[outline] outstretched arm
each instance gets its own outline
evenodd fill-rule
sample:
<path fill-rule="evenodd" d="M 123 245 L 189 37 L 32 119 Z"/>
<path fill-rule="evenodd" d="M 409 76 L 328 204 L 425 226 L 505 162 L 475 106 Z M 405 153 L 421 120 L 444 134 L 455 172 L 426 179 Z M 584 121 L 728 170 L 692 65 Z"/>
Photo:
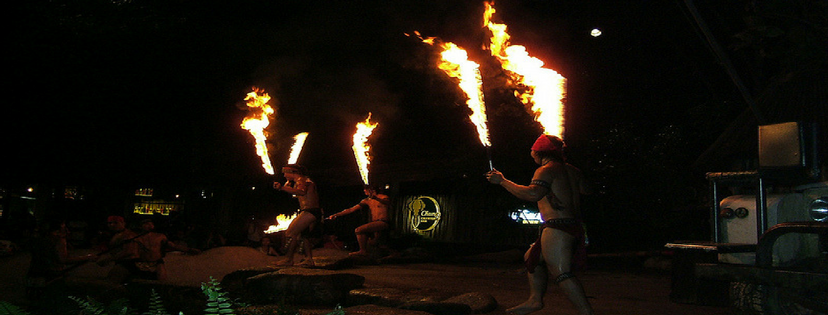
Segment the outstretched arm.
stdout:
<path fill-rule="evenodd" d="M 165 238 L 165 242 L 167 247 L 173 250 L 175 250 L 183 252 L 190 254 L 199 254 L 201 251 L 197 249 L 178 244 L 169 240 Z"/>
<path fill-rule="evenodd" d="M 327 218 L 329 219 L 334 219 L 340 216 L 347 215 L 352 213 L 362 208 L 363 204 L 361 201 L 360 203 L 352 207 L 346 209 L 338 213 L 332 215 Z"/>
<path fill-rule="evenodd" d="M 541 169 L 536 170 L 536 171 L 531 184 L 526 186 L 517 184 L 507 179 L 497 170 L 493 170 L 486 174 L 490 183 L 497 184 L 505 188 L 509 192 L 520 199 L 528 201 L 536 202 L 543 198 L 549 191 L 549 184 L 552 180 L 546 179 Z"/>

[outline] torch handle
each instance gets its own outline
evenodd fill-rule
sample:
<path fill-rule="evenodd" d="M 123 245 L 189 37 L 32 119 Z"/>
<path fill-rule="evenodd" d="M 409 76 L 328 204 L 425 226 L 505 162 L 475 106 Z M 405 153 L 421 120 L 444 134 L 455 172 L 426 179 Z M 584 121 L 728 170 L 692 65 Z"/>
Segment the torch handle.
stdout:
<path fill-rule="evenodd" d="M 485 146 L 489 165 L 490 172 L 492 169 L 493 171 L 493 165 L 491 155 L 491 147 L 489 146 Z"/>

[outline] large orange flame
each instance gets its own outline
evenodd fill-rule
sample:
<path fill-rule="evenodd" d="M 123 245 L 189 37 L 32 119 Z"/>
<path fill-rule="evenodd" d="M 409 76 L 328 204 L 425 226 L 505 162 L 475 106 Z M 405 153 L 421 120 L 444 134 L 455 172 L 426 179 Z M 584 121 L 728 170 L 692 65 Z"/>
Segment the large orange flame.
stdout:
<path fill-rule="evenodd" d="M 501 62 L 502 67 L 510 73 L 517 84 L 523 87 L 524 91 L 515 93 L 525 105 L 530 106 L 535 119 L 540 123 L 546 134 L 563 137 L 564 129 L 564 107 L 563 102 L 565 95 L 565 78 L 554 70 L 543 68 L 544 62 L 537 58 L 530 56 L 524 46 L 510 45 L 506 25 L 492 22 L 491 18 L 496 12 L 492 3 L 487 2 L 484 17 L 484 27 L 488 28 L 492 34 L 489 47 L 491 54 Z"/>
<path fill-rule="evenodd" d="M 303 132 L 294 136 L 294 143 L 291 149 L 290 156 L 289 154 L 288 164 L 295 164 L 298 160 L 298 158 L 301 152 L 308 134 L 307 132 Z"/>
<path fill-rule="evenodd" d="M 267 230 L 263 232 L 267 234 L 270 234 L 286 230 L 289 226 L 292 221 L 298 216 L 298 213 L 290 216 L 281 214 L 276 217 L 276 224 L 269 226 Z"/>
<path fill-rule="evenodd" d="M 476 128 L 480 142 L 486 147 L 491 147 L 489 135 L 484 97 L 482 90 L 482 80 L 479 68 L 479 64 L 469 60 L 467 52 L 452 42 L 445 42 L 437 45 L 434 38 L 427 38 L 422 41 L 432 45 L 438 46 L 442 49 L 441 54 L 441 61 L 438 67 L 451 77 L 459 79 L 459 86 L 467 96 L 467 106 L 473 111 L 470 115 L 470 119 Z"/>
<path fill-rule="evenodd" d="M 255 140 L 256 153 L 261 157 L 262 165 L 267 173 L 273 175 L 274 170 L 271 164 L 266 143 L 267 137 L 264 129 L 269 125 L 269 120 L 268 116 L 274 113 L 274 109 L 267 104 L 271 98 L 266 92 L 260 95 L 256 89 L 248 94 L 245 99 L 249 112 L 249 116 L 245 117 L 241 125 L 242 128 L 249 131 Z"/>
<path fill-rule="evenodd" d="M 371 160 L 370 153 L 370 147 L 367 143 L 368 138 L 376 127 L 378 126 L 378 123 L 370 123 L 371 113 L 369 112 L 367 119 L 363 122 L 356 123 L 356 131 L 353 136 L 353 146 L 352 146 L 362 179 L 365 185 L 368 185 L 368 166 Z"/>

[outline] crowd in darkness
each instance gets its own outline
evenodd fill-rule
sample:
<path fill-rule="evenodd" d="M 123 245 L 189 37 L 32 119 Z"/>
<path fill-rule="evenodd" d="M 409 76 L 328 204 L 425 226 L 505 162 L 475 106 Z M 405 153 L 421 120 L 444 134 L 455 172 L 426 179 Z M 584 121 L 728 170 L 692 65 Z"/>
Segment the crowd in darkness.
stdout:
<path fill-rule="evenodd" d="M 67 245 L 71 248 L 89 248 L 97 250 L 103 250 L 113 233 L 107 229 L 105 216 L 99 219 L 73 218 L 63 218 L 59 216 L 38 220 L 33 215 L 25 213 L 8 213 L 0 218 L 0 239 L 2 243 L 0 250 L 0 255 L 8 255 L 18 251 L 28 251 L 34 238 L 50 225 L 56 222 L 64 222 L 66 229 L 66 237 Z M 165 234 L 172 242 L 203 251 L 212 248 L 229 245 L 259 247 L 266 228 L 260 220 L 251 220 L 245 224 L 237 224 L 221 228 L 210 226 L 191 220 L 178 219 L 174 216 L 144 215 L 126 216 L 127 228 L 134 230 L 140 229 L 140 221 L 150 218 L 156 223 L 156 231 Z M 253 224 L 258 231 L 252 232 Z"/>

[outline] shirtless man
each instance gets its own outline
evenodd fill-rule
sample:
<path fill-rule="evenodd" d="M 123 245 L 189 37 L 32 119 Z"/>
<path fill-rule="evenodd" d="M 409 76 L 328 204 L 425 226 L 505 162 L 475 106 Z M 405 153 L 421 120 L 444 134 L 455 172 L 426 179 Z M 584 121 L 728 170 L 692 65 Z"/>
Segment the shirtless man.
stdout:
<path fill-rule="evenodd" d="M 169 241 L 165 234 L 154 232 L 155 227 L 152 219 L 146 219 L 141 222 L 141 235 L 135 239 L 138 249 L 139 259 L 134 262 L 136 270 L 134 270 L 138 275 L 147 278 L 162 281 L 167 280 L 167 270 L 163 259 L 167 249 L 177 250 L 192 254 L 197 254 L 201 252 L 197 249 L 189 249 L 183 246 L 179 246 L 173 242 Z"/>
<path fill-rule="evenodd" d="M 380 232 L 389 228 L 390 226 L 388 219 L 388 208 L 391 201 L 387 195 L 377 193 L 376 189 L 365 185 L 364 192 L 367 197 L 354 206 L 332 215 L 328 219 L 334 220 L 338 217 L 350 214 L 364 207 L 368 208 L 370 212 L 370 217 L 369 222 L 356 228 L 355 232 L 359 246 L 359 251 L 351 253 L 350 255 L 360 255 L 365 256 L 369 254 L 368 249 L 368 241 L 372 238 L 377 241 Z"/>
<path fill-rule="evenodd" d="M 128 266 L 139 258 L 137 243 L 132 241 L 139 235 L 126 227 L 125 219 L 121 216 L 109 216 L 107 219 L 107 226 L 111 232 L 115 233 L 110 240 L 108 245 L 107 254 L 101 256 L 97 263 L 102 266 L 112 261 L 116 263 L 108 273 L 106 279 L 115 284 L 120 284 L 129 278 L 132 266 Z"/>
<path fill-rule="evenodd" d="M 530 295 L 527 301 L 506 311 L 516 314 L 526 314 L 543 309 L 543 296 L 546 292 L 549 275 L 553 277 L 555 282 L 565 293 L 581 314 L 594 314 L 581 284 L 572 272 L 574 267 L 581 267 L 585 256 L 583 228 L 579 219 L 580 213 L 580 194 L 588 192 L 586 183 L 580 171 L 573 166 L 565 163 L 564 142 L 557 136 L 541 135 L 532 146 L 531 155 L 534 161 L 540 166 L 535 172 L 531 182 L 528 186 L 519 185 L 507 179 L 497 170 L 490 171 L 487 176 L 490 183 L 498 184 L 520 199 L 536 202 L 542 217 L 545 221 L 539 239 L 530 247 L 525 256 L 530 288 Z"/>
<path fill-rule="evenodd" d="M 308 177 L 306 168 L 298 164 L 289 164 L 282 168 L 282 172 L 286 179 L 284 184 L 274 182 L 273 188 L 293 195 L 299 200 L 300 212 L 291 222 L 285 233 L 287 240 L 286 258 L 276 264 L 282 266 L 291 266 L 299 243 L 304 244 L 305 259 L 299 263 L 303 266 L 314 266 L 312 251 L 312 246 L 306 238 L 321 222 L 323 218 L 323 212 L 320 207 L 317 188 L 314 182 Z"/>

